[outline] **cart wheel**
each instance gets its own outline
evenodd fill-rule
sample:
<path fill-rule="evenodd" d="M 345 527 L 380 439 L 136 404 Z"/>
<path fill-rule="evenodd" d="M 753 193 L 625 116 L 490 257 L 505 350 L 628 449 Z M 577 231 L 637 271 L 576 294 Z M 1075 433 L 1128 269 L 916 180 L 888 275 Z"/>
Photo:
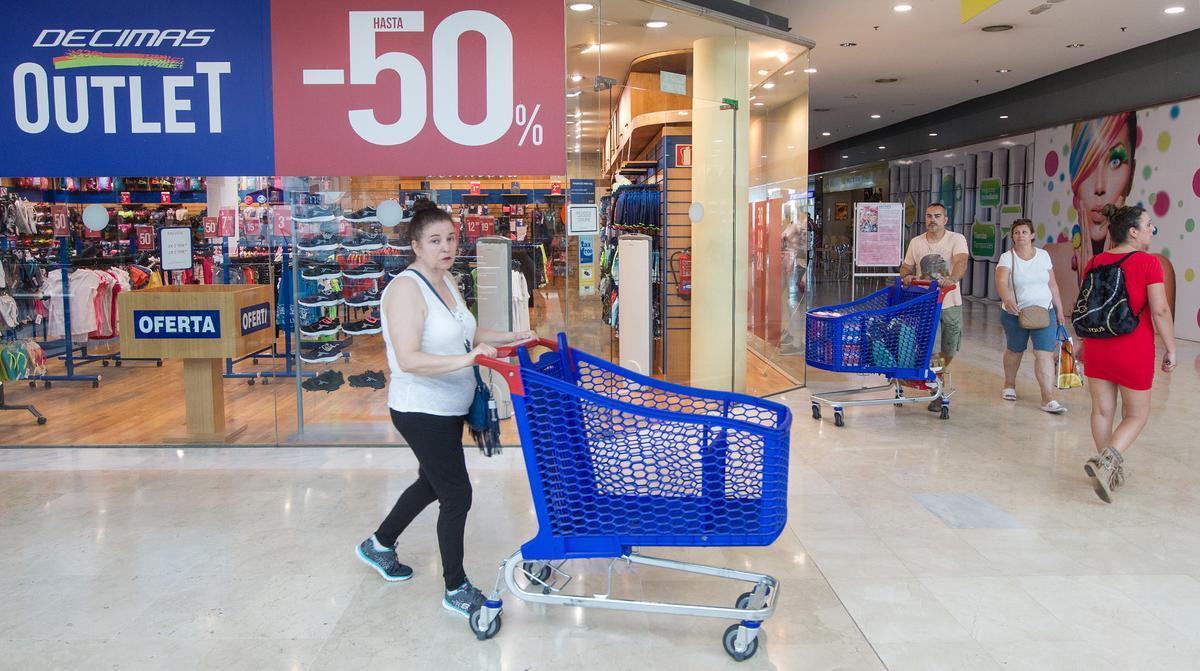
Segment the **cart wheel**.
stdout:
<path fill-rule="evenodd" d="M 115 367 L 121 367 L 122 365 L 122 361 L 120 360 L 116 360 L 114 363 Z"/>
<path fill-rule="evenodd" d="M 813 419 L 820 420 L 821 418 L 821 412 L 820 405 L 814 402 L 811 407 Z"/>
<path fill-rule="evenodd" d="M 161 360 L 157 360 L 156 363 L 156 367 L 162 367 L 163 365 L 163 361 Z"/>
<path fill-rule="evenodd" d="M 539 583 L 544 587 L 546 583 L 552 575 L 552 570 L 549 564 L 542 562 L 527 561 L 522 564 L 522 568 L 527 575 L 534 576 Z"/>
<path fill-rule="evenodd" d="M 31 381 L 29 382 L 29 386 L 31 389 L 35 389 L 37 385 L 36 381 Z"/>
<path fill-rule="evenodd" d="M 845 425 L 843 412 L 839 410 L 835 410 L 834 421 L 835 419 L 835 426 L 839 427 L 843 427 Z"/>
<path fill-rule="evenodd" d="M 37 424 L 40 425 L 44 425 L 48 422 L 46 417 L 38 417 L 37 420 Z"/>
<path fill-rule="evenodd" d="M 97 380 L 92 382 L 92 388 L 98 388 L 99 386 L 99 381 Z"/>
<path fill-rule="evenodd" d="M 742 609 L 749 609 L 749 604 L 752 596 L 752 592 L 746 592 L 739 596 L 735 603 L 735 608 Z M 770 589 L 767 590 L 767 595 L 770 595 Z"/>
<path fill-rule="evenodd" d="M 940 412 L 940 419 L 945 420 L 949 419 L 949 406 L 943 405 Z"/>
<path fill-rule="evenodd" d="M 900 402 L 897 402 L 893 404 L 896 408 L 903 407 L 904 403 Z"/>
<path fill-rule="evenodd" d="M 52 383 L 49 381 L 44 381 L 44 388 L 48 389 L 52 387 Z"/>
<path fill-rule="evenodd" d="M 108 362 L 110 361 L 106 359 L 101 361 L 103 367 L 108 367 L 110 362 Z"/>
<path fill-rule="evenodd" d="M 493 637 L 500 631 L 502 622 L 502 617 L 501 613 L 497 613 L 485 630 L 480 623 L 480 618 L 482 611 L 482 607 L 471 613 L 469 620 L 469 624 L 477 639 L 481 641 L 489 639 Z"/>
<path fill-rule="evenodd" d="M 270 384 L 270 380 L 269 378 L 265 378 L 262 382 L 263 385 L 268 385 Z"/>
<path fill-rule="evenodd" d="M 736 661 L 743 661 L 753 656 L 757 652 L 758 642 L 757 636 L 751 640 L 745 650 L 741 652 L 736 651 L 734 645 L 741 625 L 737 624 L 733 624 L 728 627 L 725 632 L 723 638 L 723 646 L 726 652 Z"/>
<path fill-rule="evenodd" d="M 252 378 L 247 380 L 248 387 L 249 386 L 253 386 L 256 384 L 256 380 Z"/>
<path fill-rule="evenodd" d="M 260 361 L 256 358 L 252 358 L 252 364 L 257 365 L 259 362 Z"/>

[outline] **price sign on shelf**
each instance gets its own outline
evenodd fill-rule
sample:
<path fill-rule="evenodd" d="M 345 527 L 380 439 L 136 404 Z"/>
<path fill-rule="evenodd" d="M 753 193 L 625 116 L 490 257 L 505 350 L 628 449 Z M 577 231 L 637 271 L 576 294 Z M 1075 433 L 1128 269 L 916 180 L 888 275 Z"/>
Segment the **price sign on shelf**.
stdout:
<path fill-rule="evenodd" d="M 469 187 L 469 195 L 481 195 L 481 183 L 477 181 L 471 181 Z"/>
<path fill-rule="evenodd" d="M 70 231 L 69 227 L 68 212 L 66 205 L 52 205 L 51 210 L 54 236 L 59 237 L 64 237 L 68 236 Z"/>
<path fill-rule="evenodd" d="M 235 223 L 237 214 L 235 209 L 231 208 L 221 208 L 218 212 L 218 237 L 232 237 L 235 233 Z"/>
<path fill-rule="evenodd" d="M 558 0 L 527 0 L 507 4 L 477 0 L 445 0 L 416 9 L 397 10 L 394 2 L 363 0 L 352 10 L 325 0 L 272 0 L 272 61 L 275 100 L 289 103 L 275 108 L 276 174 L 391 174 L 399 160 L 415 174 L 454 174 L 461 171 L 462 152 L 469 150 L 473 171 L 486 174 L 560 174 L 565 157 L 564 36 L 564 5 Z M 305 115 L 295 115 L 290 110 L 303 107 Z M 323 130 L 312 134 L 314 123 Z"/>
<path fill-rule="evenodd" d="M 278 206 L 271 209 L 270 214 L 273 226 L 273 235 L 283 237 L 289 237 L 292 233 L 292 214 L 290 206 Z"/>
<path fill-rule="evenodd" d="M 205 238 L 213 238 L 220 237 L 219 232 L 219 218 L 217 217 L 207 216 L 203 218 L 203 233 Z"/>
<path fill-rule="evenodd" d="M 119 196 L 120 200 L 120 204 L 131 204 L 131 196 L 130 192 L 126 191 L 122 191 Z"/>
<path fill-rule="evenodd" d="M 154 249 L 155 245 L 154 227 L 146 225 L 140 225 L 135 227 L 136 245 L 139 250 L 147 250 Z"/>
<path fill-rule="evenodd" d="M 257 217 L 249 217 L 243 220 L 243 232 L 246 237 L 258 237 L 262 235 L 262 220 Z"/>
<path fill-rule="evenodd" d="M 160 194 L 160 203 L 165 204 L 171 204 L 171 191 L 161 191 Z"/>

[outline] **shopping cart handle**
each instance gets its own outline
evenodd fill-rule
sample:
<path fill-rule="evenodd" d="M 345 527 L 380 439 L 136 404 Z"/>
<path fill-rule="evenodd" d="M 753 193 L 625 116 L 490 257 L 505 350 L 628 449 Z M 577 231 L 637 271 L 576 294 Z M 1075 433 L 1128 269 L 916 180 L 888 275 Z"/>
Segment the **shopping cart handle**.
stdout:
<path fill-rule="evenodd" d="M 939 282 L 938 286 L 939 292 L 944 294 L 957 288 L 956 283 L 948 282 L 943 283 Z M 931 282 L 930 280 L 911 280 L 910 285 L 924 286 L 926 287 L 930 286 Z"/>
<path fill-rule="evenodd" d="M 548 348 L 553 351 L 558 352 L 558 342 L 546 339 L 539 338 L 525 342 L 496 348 L 498 358 L 479 356 L 475 358 L 476 364 L 488 368 L 497 372 L 506 380 L 511 394 L 524 395 L 523 385 L 520 373 L 520 365 L 504 362 L 499 359 L 515 356 L 517 348 L 524 347 L 534 347 L 539 346 Z"/>
<path fill-rule="evenodd" d="M 497 358 L 506 358 L 515 356 L 518 348 L 523 347 L 533 348 L 538 346 L 545 347 L 556 352 L 558 351 L 558 345 L 556 341 L 540 338 L 527 341 L 499 347 L 497 347 Z"/>

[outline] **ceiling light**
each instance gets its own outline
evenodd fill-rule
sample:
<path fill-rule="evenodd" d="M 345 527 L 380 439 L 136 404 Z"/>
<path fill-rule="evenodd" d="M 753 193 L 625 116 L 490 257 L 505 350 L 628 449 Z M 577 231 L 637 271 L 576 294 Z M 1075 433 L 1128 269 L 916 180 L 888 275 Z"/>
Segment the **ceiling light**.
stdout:
<path fill-rule="evenodd" d="M 878 114 L 872 114 L 871 113 L 870 118 L 875 119 L 880 119 L 882 115 Z"/>
<path fill-rule="evenodd" d="M 764 104 L 762 101 L 758 101 L 753 103 L 754 106 L 759 107 L 764 106 Z"/>
<path fill-rule="evenodd" d="M 786 148 L 789 150 L 793 150 L 795 149 L 794 145 L 788 145 Z"/>
<path fill-rule="evenodd" d="M 666 28 L 669 24 L 668 22 L 660 20 L 654 20 L 644 23 L 645 27 L 655 29 Z"/>
<path fill-rule="evenodd" d="M 944 154 L 944 158 L 952 158 L 956 155 L 953 153 L 946 153 L 948 154 Z"/>
<path fill-rule="evenodd" d="M 573 74 L 571 77 L 571 81 L 576 83 L 581 81 L 583 79 L 582 75 L 578 74 Z"/>
<path fill-rule="evenodd" d="M 689 112 L 685 110 L 681 110 L 677 113 L 682 116 L 686 116 L 689 115 Z"/>
<path fill-rule="evenodd" d="M 588 11 L 593 10 L 594 6 L 592 3 L 580 2 L 569 4 L 569 9 L 573 11 L 580 12 Z"/>
<path fill-rule="evenodd" d="M 1008 119 L 1009 117 L 1009 115 L 1000 115 L 999 118 L 1002 119 Z"/>
<path fill-rule="evenodd" d="M 762 155 L 759 157 L 765 159 L 769 157 L 766 155 L 765 155 Z"/>
<path fill-rule="evenodd" d="M 845 42 L 840 44 L 841 47 L 856 47 L 858 43 L 852 42 Z"/>
<path fill-rule="evenodd" d="M 769 74 L 769 71 L 765 69 L 760 69 L 756 71 L 759 76 L 765 76 Z"/>
<path fill-rule="evenodd" d="M 582 112 L 580 111 L 576 111 L 573 116 L 574 116 L 574 118 L 578 119 L 582 117 Z"/>
<path fill-rule="evenodd" d="M 791 59 L 786 51 L 781 51 L 776 54 L 776 59 L 781 63 L 786 63 Z"/>
<path fill-rule="evenodd" d="M 1177 14 L 1181 13 L 1185 11 L 1185 7 L 1179 6 L 1172 6 L 1164 9 L 1164 13 L 1171 15 Z"/>
<path fill-rule="evenodd" d="M 795 70 L 788 70 L 783 73 L 784 76 L 789 76 L 795 73 Z"/>
<path fill-rule="evenodd" d="M 893 7 L 893 11 L 900 13 L 911 11 L 912 6 L 908 4 L 898 4 Z"/>
<path fill-rule="evenodd" d="M 572 98 L 580 96 L 582 92 L 581 90 L 577 90 L 572 92 L 569 92 L 565 95 L 568 97 L 572 97 Z"/>
<path fill-rule="evenodd" d="M 817 69 L 812 67 L 808 67 L 810 68 L 805 68 L 803 71 L 808 74 L 813 74 L 817 73 Z"/>
<path fill-rule="evenodd" d="M 1011 72 L 1011 70 L 1007 68 L 1002 68 L 995 71 L 998 73 L 1005 74 Z"/>
<path fill-rule="evenodd" d="M 822 136 L 826 136 L 827 137 L 831 135 L 831 132 L 826 131 L 821 133 Z"/>
<path fill-rule="evenodd" d="M 877 148 L 881 150 L 886 149 L 886 146 L 881 145 Z"/>
<path fill-rule="evenodd" d="M 843 159 L 847 159 L 849 158 L 848 155 L 842 155 L 841 158 Z"/>
<path fill-rule="evenodd" d="M 929 137 L 937 137 L 939 133 L 933 132 L 928 133 Z"/>
<path fill-rule="evenodd" d="M 751 101 L 751 102 L 757 99 L 757 96 L 753 95 L 749 97 L 749 101 Z"/>
<path fill-rule="evenodd" d="M 1081 43 L 1071 43 L 1067 45 L 1066 44 L 1066 48 L 1074 49 L 1077 48 L 1081 48 L 1085 46 L 1085 44 Z"/>
<path fill-rule="evenodd" d="M 586 54 L 593 53 L 600 50 L 600 44 L 588 44 L 581 49 L 580 54 Z"/>
<path fill-rule="evenodd" d="M 769 81 L 762 84 L 762 88 L 765 89 L 769 90 L 774 88 L 775 84 Z"/>
<path fill-rule="evenodd" d="M 981 31 L 990 33 L 997 32 L 1005 32 L 1013 29 L 1013 25 L 1009 24 L 996 24 L 982 27 Z"/>

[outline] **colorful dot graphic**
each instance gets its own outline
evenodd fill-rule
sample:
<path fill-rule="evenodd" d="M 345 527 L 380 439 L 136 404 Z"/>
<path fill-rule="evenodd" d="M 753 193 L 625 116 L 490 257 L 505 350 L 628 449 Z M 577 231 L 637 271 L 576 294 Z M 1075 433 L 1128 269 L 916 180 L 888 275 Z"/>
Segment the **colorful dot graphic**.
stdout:
<path fill-rule="evenodd" d="M 1157 138 L 1157 146 L 1160 152 L 1167 152 L 1171 143 L 1171 135 L 1166 131 L 1162 131 Z"/>
<path fill-rule="evenodd" d="M 1185 281 L 1189 282 L 1193 282 L 1195 278 L 1195 272 L 1193 268 L 1187 268 L 1184 274 Z"/>
<path fill-rule="evenodd" d="M 1171 107 L 1170 111 L 1170 115 L 1171 119 L 1176 119 L 1179 117 L 1181 110 L 1180 106 L 1176 104 Z"/>
<path fill-rule="evenodd" d="M 1197 169 L 1193 177 L 1192 184 L 1194 194 L 1200 199 L 1200 169 Z"/>
<path fill-rule="evenodd" d="M 1059 156 L 1057 152 L 1051 151 L 1046 156 L 1044 164 L 1045 172 L 1047 176 L 1053 176 L 1058 171 L 1059 161 Z M 1200 137 L 1198 137 L 1198 142 L 1200 142 Z"/>
<path fill-rule="evenodd" d="M 1184 225 L 1186 232 L 1190 233 L 1194 232 L 1196 224 L 1195 219 L 1190 218 L 1186 220 Z"/>
<path fill-rule="evenodd" d="M 1059 216 L 1061 209 L 1061 204 L 1059 200 L 1054 200 L 1051 206 L 1051 212 L 1053 216 Z"/>
<path fill-rule="evenodd" d="M 1145 166 L 1143 170 L 1143 178 L 1146 180 L 1150 180 L 1153 174 L 1153 170 L 1151 166 Z"/>

